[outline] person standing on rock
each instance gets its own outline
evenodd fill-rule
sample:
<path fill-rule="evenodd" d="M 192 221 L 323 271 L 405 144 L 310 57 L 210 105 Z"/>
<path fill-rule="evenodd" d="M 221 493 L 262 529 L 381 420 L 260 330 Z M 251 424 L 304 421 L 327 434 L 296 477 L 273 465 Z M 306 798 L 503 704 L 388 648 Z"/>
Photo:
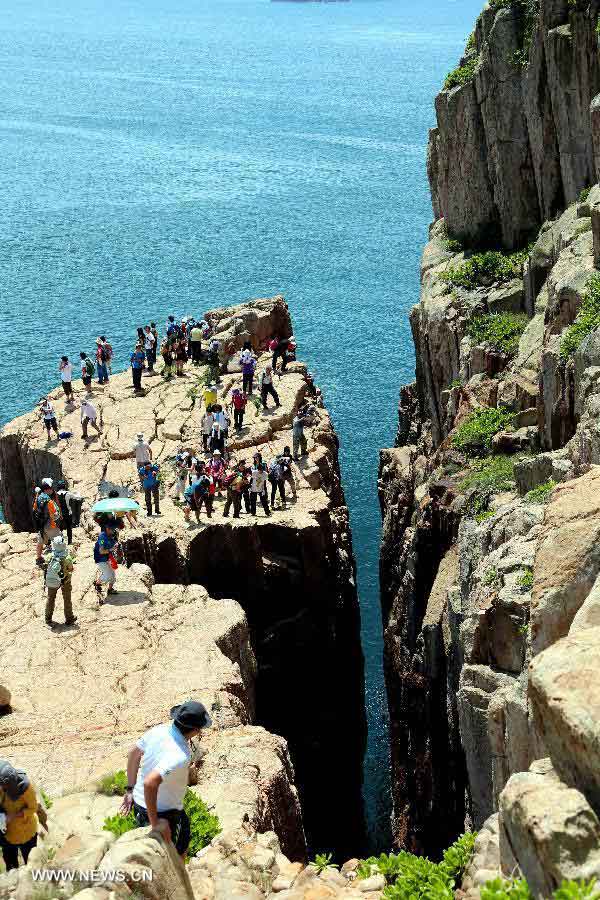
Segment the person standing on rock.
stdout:
<path fill-rule="evenodd" d="M 155 515 L 160 516 L 159 479 L 159 472 L 160 468 L 158 464 L 154 464 L 148 462 L 139 468 L 139 473 L 144 491 L 147 514 L 150 518 L 152 515 L 152 501 L 154 501 L 154 507 Z"/>
<path fill-rule="evenodd" d="M 96 567 L 95 589 L 97 593 L 99 605 L 104 604 L 103 591 L 103 585 L 108 585 L 107 595 L 111 595 L 116 593 L 114 586 L 116 579 L 116 555 L 118 544 L 117 522 L 113 519 L 107 519 L 103 524 L 102 528 L 94 547 L 94 560 Z"/>
<path fill-rule="evenodd" d="M 307 455 L 307 441 L 304 432 L 304 428 L 306 420 L 306 414 L 303 409 L 299 409 L 293 419 L 292 428 L 293 454 L 294 460 L 298 461 L 300 457 Z"/>
<path fill-rule="evenodd" d="M 253 391 L 253 383 L 256 366 L 256 360 L 250 349 L 246 348 L 242 352 L 240 356 L 240 362 L 242 369 L 242 379 L 243 383 L 242 388 L 243 393 L 247 395 L 252 395 Z"/>
<path fill-rule="evenodd" d="M 86 396 L 93 396 L 92 385 L 92 378 L 94 374 L 94 364 L 87 354 L 82 351 L 80 353 L 82 380 L 83 384 L 86 390 Z"/>
<path fill-rule="evenodd" d="M 192 360 L 195 367 L 201 363 L 202 331 L 199 323 L 194 323 L 190 333 L 190 345 Z"/>
<path fill-rule="evenodd" d="M 61 517 L 59 500 L 54 489 L 52 478 L 43 478 L 41 484 L 41 491 L 37 494 L 33 504 L 32 515 L 38 535 L 36 565 L 43 566 L 43 551 L 45 546 L 50 543 L 52 539 L 62 534 L 61 527 Z"/>
<path fill-rule="evenodd" d="M 289 446 L 285 446 L 283 453 L 278 456 L 277 459 L 281 466 L 282 470 L 284 483 L 288 483 L 291 487 L 293 499 L 297 500 L 297 492 L 296 483 L 293 470 L 293 463 L 292 454 Z"/>
<path fill-rule="evenodd" d="M 174 373 L 174 359 L 172 343 L 169 338 L 165 338 L 161 345 L 161 354 L 164 366 L 162 372 L 162 374 L 165 380 L 170 380 Z"/>
<path fill-rule="evenodd" d="M 112 369 L 113 349 L 111 344 L 109 343 L 104 335 L 99 338 L 101 339 L 104 351 L 105 362 L 108 375 L 112 375 Z"/>
<path fill-rule="evenodd" d="M 56 598 L 59 590 L 62 590 L 64 609 L 65 625 L 73 625 L 77 620 L 73 613 L 71 596 L 72 592 L 72 585 L 71 581 L 74 564 L 74 559 L 69 553 L 67 545 L 62 535 L 54 538 L 52 542 L 52 554 L 46 570 L 45 584 L 48 592 L 45 610 L 45 623 L 50 627 L 54 627 L 53 616 Z"/>
<path fill-rule="evenodd" d="M 98 378 L 98 383 L 101 384 L 108 383 L 109 379 L 107 366 L 108 360 L 108 353 L 101 337 L 96 338 L 96 363 Z"/>
<path fill-rule="evenodd" d="M 142 391 L 141 382 L 145 358 L 145 354 L 142 348 L 142 344 L 138 342 L 130 358 L 132 373 L 132 380 L 135 393 L 138 393 Z"/>
<path fill-rule="evenodd" d="M 208 474 L 204 471 L 204 465 L 200 460 L 198 464 L 199 468 L 196 479 L 184 491 L 185 504 L 184 509 L 184 515 L 186 522 L 189 522 L 190 513 L 193 511 L 198 525 L 200 522 L 200 512 L 204 503 L 208 519 L 212 517 L 213 495 L 211 491 L 212 484 L 212 480 Z"/>
<path fill-rule="evenodd" d="M 68 489 L 66 481 L 61 480 L 56 483 L 56 494 L 60 508 L 62 524 L 67 533 L 67 542 L 70 546 L 72 543 L 73 516 L 71 508 L 71 503 L 72 495 Z"/>
<path fill-rule="evenodd" d="M 144 348 L 148 365 L 147 370 L 147 374 L 153 373 L 154 369 L 153 368 L 156 357 L 155 338 L 149 325 L 144 326 Z"/>
<path fill-rule="evenodd" d="M 248 485 L 243 471 L 237 468 L 228 476 L 227 483 L 227 493 L 223 513 L 223 517 L 228 517 L 230 508 L 233 504 L 233 518 L 239 518 L 240 516 L 243 494 Z"/>
<path fill-rule="evenodd" d="M 275 407 L 277 408 L 281 406 L 280 400 L 274 385 L 274 371 L 271 365 L 267 365 L 265 369 L 261 374 L 259 380 L 259 386 L 261 397 L 261 401 L 263 409 L 267 409 L 267 399 L 270 394 L 275 402 Z"/>
<path fill-rule="evenodd" d="M 257 498 L 259 498 L 266 516 L 270 516 L 270 512 L 267 493 L 267 484 L 268 478 L 266 465 L 255 457 L 253 466 L 251 470 L 250 497 L 250 511 L 252 515 L 256 515 L 257 507 Z"/>
<path fill-rule="evenodd" d="M 176 377 L 185 377 L 184 366 L 188 359 L 187 350 L 187 339 L 183 333 L 180 333 L 180 337 L 176 344 L 176 350 L 175 354 L 176 360 Z"/>
<path fill-rule="evenodd" d="M 139 475 L 140 468 L 152 461 L 152 449 L 145 439 L 144 434 L 140 432 L 136 434 L 137 440 L 133 447 L 136 461 L 136 469 Z"/>
<path fill-rule="evenodd" d="M 97 425 L 97 411 L 93 404 L 88 399 L 84 398 L 81 401 L 80 414 L 82 429 L 82 438 L 87 441 L 88 435 L 87 431 L 88 425 L 95 429 L 99 436 L 102 433 L 102 429 Z"/>
<path fill-rule="evenodd" d="M 24 771 L 17 769 L 5 760 L 0 760 L 0 846 L 7 871 L 18 868 L 18 854 L 21 853 L 24 863 L 27 864 L 30 852 L 37 845 L 37 834 L 39 822 L 37 813 L 38 801 L 34 787 Z"/>
<path fill-rule="evenodd" d="M 204 452 L 208 452 L 210 448 L 209 445 L 212 432 L 212 427 L 214 423 L 214 418 L 212 410 L 212 405 L 209 405 L 201 420 L 201 429 L 203 446 Z"/>
<path fill-rule="evenodd" d="M 53 406 L 47 398 L 42 398 L 39 408 L 43 419 L 44 425 L 47 431 L 48 441 L 51 441 L 51 430 L 53 430 L 58 437 L 58 427 L 56 417 Z"/>
<path fill-rule="evenodd" d="M 234 422 L 234 427 L 236 431 L 242 430 L 245 411 L 247 403 L 247 395 L 239 390 L 239 388 L 233 388 L 231 396 L 231 406 L 233 410 Z"/>
<path fill-rule="evenodd" d="M 278 458 L 276 458 L 270 463 L 268 471 L 268 478 L 271 485 L 271 497 L 270 501 L 271 509 L 275 508 L 275 499 L 278 490 L 282 503 L 282 509 L 286 509 L 285 481 L 283 475 L 283 468 Z"/>
<path fill-rule="evenodd" d="M 172 842 L 180 856 L 185 859 L 190 840 L 190 822 L 183 808 L 183 803 L 189 780 L 189 769 L 192 761 L 191 740 L 213 724 L 205 707 L 201 702 L 189 700 L 170 710 L 171 723 L 158 725 L 147 731 L 129 752 L 127 762 L 127 789 L 120 811 L 122 815 L 128 815 L 132 809 L 139 826 L 150 826 L 156 830 L 160 818 L 167 823 L 165 838 Z"/>
<path fill-rule="evenodd" d="M 72 403 L 73 399 L 72 377 L 73 367 L 69 360 L 68 356 L 62 356 L 59 365 L 59 370 L 61 378 L 62 387 L 66 397 L 67 402 Z"/>

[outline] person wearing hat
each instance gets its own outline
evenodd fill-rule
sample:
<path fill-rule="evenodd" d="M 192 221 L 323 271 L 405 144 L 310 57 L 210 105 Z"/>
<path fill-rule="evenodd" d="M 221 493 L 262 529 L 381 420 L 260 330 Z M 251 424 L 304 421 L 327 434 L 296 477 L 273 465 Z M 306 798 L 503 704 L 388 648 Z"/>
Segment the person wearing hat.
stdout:
<path fill-rule="evenodd" d="M 222 483 L 225 467 L 220 450 L 214 450 L 214 451 L 212 456 L 208 463 L 208 471 L 213 480 L 215 489 L 220 495 L 222 491 Z"/>
<path fill-rule="evenodd" d="M 77 620 L 73 613 L 71 597 L 72 591 L 72 584 L 71 580 L 74 564 L 74 559 L 69 553 L 68 548 L 63 536 L 59 535 L 52 540 L 52 555 L 47 567 L 45 582 L 48 593 L 45 609 L 45 623 L 50 627 L 54 626 L 53 617 L 56 598 L 59 590 L 62 590 L 64 609 L 65 625 L 73 625 Z"/>
<path fill-rule="evenodd" d="M 276 408 L 281 406 L 278 394 L 274 386 L 274 369 L 268 363 L 264 370 L 259 377 L 259 386 L 261 397 L 261 401 L 263 409 L 267 409 L 267 399 L 270 394 L 274 398 Z"/>
<path fill-rule="evenodd" d="M 36 845 L 39 820 L 37 815 L 38 803 L 35 789 L 25 771 L 16 768 L 3 758 L 0 762 L 0 846 L 7 871 L 18 868 L 18 855 L 20 851 L 26 865 L 29 854 Z"/>
<path fill-rule="evenodd" d="M 137 342 L 134 350 L 130 357 L 132 376 L 132 380 L 134 392 L 137 393 L 142 392 L 141 381 L 146 355 L 142 347 L 142 342 Z"/>
<path fill-rule="evenodd" d="M 198 701 L 188 700 L 170 710 L 171 723 L 157 725 L 145 732 L 128 754 L 127 763 L 127 788 L 121 809 L 121 814 L 126 815 L 132 810 L 139 826 L 150 826 L 156 830 L 159 818 L 167 822 L 166 839 L 172 841 L 181 857 L 185 858 L 190 839 L 190 822 L 183 808 L 184 797 L 189 783 L 189 771 L 192 755 L 191 740 L 204 729 L 211 726 L 212 721 L 204 705 Z"/>
<path fill-rule="evenodd" d="M 141 467 L 145 466 L 145 464 L 152 461 L 152 451 L 150 446 L 146 441 L 142 432 L 136 434 L 137 440 L 133 447 L 136 461 L 136 467 L 138 474 Z M 141 482 L 141 475 L 140 477 L 140 484 Z"/>
<path fill-rule="evenodd" d="M 82 430 L 82 438 L 87 441 L 88 437 L 88 425 L 95 429 L 98 435 L 102 434 L 102 430 L 97 423 L 97 410 L 90 400 L 85 397 L 81 399 L 80 408 L 80 415 Z"/>

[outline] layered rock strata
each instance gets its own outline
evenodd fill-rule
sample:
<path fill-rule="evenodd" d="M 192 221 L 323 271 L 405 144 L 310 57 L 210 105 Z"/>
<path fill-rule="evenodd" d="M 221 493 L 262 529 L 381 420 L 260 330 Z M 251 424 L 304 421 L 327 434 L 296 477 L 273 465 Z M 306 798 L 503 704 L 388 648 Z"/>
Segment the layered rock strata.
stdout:
<path fill-rule="evenodd" d="M 401 846 L 436 853 L 467 825 L 483 832 L 462 890 L 475 898 L 482 884 L 500 870 L 507 876 L 521 870 L 536 897 L 549 897 L 563 878 L 600 878 L 600 772 L 593 753 L 599 736 L 593 643 L 598 625 L 600 443 L 598 439 L 600 344 L 595 325 L 572 357 L 560 352 L 565 333 L 576 318 L 597 267 L 599 186 L 591 194 L 543 225 L 527 255 L 521 276 L 508 283 L 489 281 L 469 290 L 447 284 L 440 275 L 470 256 L 450 251 L 445 221 L 435 222 L 423 255 L 421 299 L 410 315 L 416 351 L 416 383 L 401 390 L 398 446 L 381 452 L 379 487 L 383 516 L 381 575 L 385 636 L 385 665 L 391 720 L 395 841 Z M 492 456 L 505 474 L 477 481 L 483 466 L 456 446 L 456 434 L 473 412 L 487 408 L 509 411 L 513 424 L 492 438 Z M 489 313 L 517 313 L 528 317 L 515 354 L 469 337 L 469 322 Z M 489 8 L 482 15 L 490 25 L 492 13 Z M 522 187 L 515 173 L 514 194 Z M 550 14 L 543 2 L 541 16 Z"/>
<path fill-rule="evenodd" d="M 160 377 L 144 378 L 144 396 L 134 396 L 128 373 L 114 376 L 104 388 L 94 387 L 103 434 L 84 443 L 79 436 L 79 414 L 55 391 L 51 396 L 62 430 L 75 433 L 72 439 L 47 443 L 40 418 L 29 413 L 6 426 L 0 438 L 0 491 L 7 518 L 16 530 L 5 535 L 7 581 L 2 585 L 4 627 L 15 635 L 15 651 L 3 683 L 12 693 L 12 714 L 2 719 L 4 749 L 10 757 L 21 751 L 36 774 L 41 765 L 51 770 L 57 787 L 72 788 L 114 740 L 120 750 L 134 733 L 161 719 L 171 703 L 193 693 L 214 698 L 224 728 L 245 728 L 260 767 L 261 741 L 267 741 L 267 767 L 282 769 L 279 801 L 263 803 L 270 816 L 295 816 L 292 795 L 283 784 L 291 772 L 285 744 L 260 729 L 254 732 L 255 723 L 287 739 L 295 771 L 311 846 L 331 848 L 334 833 L 339 856 L 349 856 L 362 842 L 361 770 L 365 731 L 359 620 L 350 532 L 338 465 L 336 436 L 319 394 L 315 393 L 312 425 L 306 429 L 309 453 L 297 466 L 298 498 L 284 510 L 277 507 L 270 518 L 245 514 L 238 520 L 223 519 L 223 499 L 217 499 L 214 515 L 188 527 L 171 497 L 176 451 L 201 447 L 202 388 L 190 367 L 186 377 L 165 384 Z M 77 630 L 45 635 L 42 624 L 42 578 L 35 573 L 29 510 L 32 483 L 45 475 L 62 476 L 86 499 L 81 528 L 75 531 L 80 559 L 76 569 L 75 607 L 81 619 Z M 138 431 L 144 432 L 162 469 L 161 517 L 145 518 L 123 534 L 128 569 L 120 570 L 119 581 L 127 591 L 97 611 L 92 585 L 91 542 L 95 529 L 88 508 L 113 488 L 141 499 L 132 448 Z M 272 335 L 292 333 L 288 310 L 281 297 L 206 313 L 222 343 L 222 370 L 218 398 L 225 398 L 242 377 L 235 369 L 236 351 L 250 339 L 263 367 L 269 358 L 264 348 Z M 294 363 L 276 384 L 282 406 L 265 411 L 250 401 L 243 430 L 232 434 L 228 446 L 235 459 L 247 458 L 259 449 L 268 461 L 291 442 L 291 422 L 296 410 L 312 391 L 303 363 Z M 62 740 L 74 743 L 62 768 L 41 747 L 47 733 L 49 749 Z M 57 708 L 43 706 L 50 679 Z M 340 755 L 339 735 L 350 735 Z M 284 830 L 275 828 L 287 853 Z"/>

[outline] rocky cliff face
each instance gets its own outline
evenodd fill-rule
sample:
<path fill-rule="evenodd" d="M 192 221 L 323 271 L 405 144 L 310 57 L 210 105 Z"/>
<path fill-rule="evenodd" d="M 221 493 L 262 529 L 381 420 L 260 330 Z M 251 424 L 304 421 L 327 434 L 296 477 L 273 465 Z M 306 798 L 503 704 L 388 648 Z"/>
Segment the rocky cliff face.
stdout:
<path fill-rule="evenodd" d="M 467 825 L 481 831 L 462 892 L 473 897 L 488 878 L 521 870 L 536 897 L 548 897 L 563 878 L 600 877 L 599 778 L 591 747 L 598 738 L 596 689 L 588 654 L 597 637 L 599 468 L 598 418 L 599 320 L 587 316 L 579 349 L 568 353 L 564 337 L 585 303 L 594 307 L 593 278 L 600 260 L 599 186 L 575 203 L 581 188 L 596 181 L 598 85 L 597 7 L 543 2 L 534 12 L 526 65 L 515 69 L 506 56 L 523 46 L 522 4 L 487 5 L 477 23 L 474 42 L 477 64 L 474 80 L 441 93 L 436 102 L 438 125 L 430 141 L 430 176 L 436 217 L 423 257 L 421 299 L 410 315 L 416 351 L 416 382 L 401 391 L 397 447 L 381 451 L 379 481 L 383 520 L 381 574 L 386 676 L 390 709 L 395 841 L 398 845 L 435 854 Z M 534 228 L 533 241 L 512 278 L 483 274 L 464 286 L 445 277 L 477 249 L 459 251 L 448 235 L 478 245 L 495 232 L 509 248 L 521 242 Z M 464 431 L 487 409 L 495 422 L 487 449 L 467 453 Z M 472 322 L 521 322 L 518 347 L 506 348 Z"/>
<path fill-rule="evenodd" d="M 310 453 L 298 466 L 298 500 L 268 518 L 243 514 L 239 520 L 222 519 L 222 501 L 217 501 L 213 519 L 189 528 L 170 496 L 177 450 L 200 446 L 201 400 L 188 390 L 194 383 L 191 370 L 188 378 L 165 384 L 160 378 L 144 378 L 145 395 L 133 398 L 129 374 L 115 376 L 95 399 L 104 433 L 84 446 L 79 436 L 78 411 L 69 409 L 58 392 L 51 394 L 62 429 L 75 433 L 71 440 L 47 443 L 38 416 L 29 413 L 6 426 L 0 438 L 0 490 L 6 517 L 13 527 L 2 536 L 4 579 L 0 594 L 0 614 L 15 643 L 3 668 L 3 684 L 12 692 L 12 713 L 0 719 L 0 742 L 4 754 L 17 759 L 52 790 L 70 790 L 83 783 L 107 761 L 121 761 L 132 736 L 162 718 L 171 705 L 185 696 L 198 695 L 214 703 L 220 730 L 206 741 L 214 746 L 215 764 L 205 761 L 217 781 L 204 792 L 228 808 L 244 807 L 257 830 L 274 829 L 285 852 L 297 859 L 303 856 L 304 840 L 290 756 L 300 794 L 307 833 L 313 849 L 328 848 L 344 859 L 361 848 L 363 833 L 361 789 L 365 728 L 359 621 L 350 530 L 339 473 L 336 434 L 318 395 L 313 425 L 307 431 Z M 35 570 L 29 510 L 32 482 L 45 475 L 62 476 L 86 498 L 82 528 L 75 531 L 79 557 L 75 579 L 75 607 L 80 620 L 78 630 L 46 633 L 42 624 L 42 580 Z M 98 611 L 92 584 L 90 505 L 115 487 L 141 499 L 132 451 L 137 431 L 144 431 L 163 472 L 162 518 L 140 518 L 139 526 L 123 533 L 128 567 L 119 571 L 122 593 Z M 263 414 L 250 402 L 244 429 L 228 443 L 235 457 L 250 459 L 257 448 L 269 459 L 291 442 L 290 421 L 309 390 L 303 364 L 296 362 L 277 384 L 282 406 Z M 281 297 L 208 313 L 229 356 L 248 339 L 259 353 L 271 335 L 291 333 L 290 315 Z M 225 398 L 241 376 L 234 371 L 222 376 L 218 396 Z M 225 757 L 228 777 L 217 771 Z M 347 735 L 340 754 L 340 735 Z"/>
<path fill-rule="evenodd" d="M 462 84 L 442 91 L 436 99 L 437 126 L 430 134 L 428 166 L 435 216 L 444 218 L 449 232 L 461 240 L 477 246 L 486 240 L 500 238 L 507 247 L 519 245 L 547 220 L 575 201 L 580 191 L 598 180 L 590 124 L 590 104 L 600 88 L 600 63 L 597 30 L 599 3 L 562 0 L 491 1 L 481 13 L 461 64 L 475 73 Z"/>

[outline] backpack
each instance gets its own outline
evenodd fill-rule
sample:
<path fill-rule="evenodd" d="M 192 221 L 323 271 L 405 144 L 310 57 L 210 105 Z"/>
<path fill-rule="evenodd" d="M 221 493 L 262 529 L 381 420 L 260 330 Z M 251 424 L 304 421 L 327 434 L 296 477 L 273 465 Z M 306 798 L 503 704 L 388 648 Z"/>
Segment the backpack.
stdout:
<path fill-rule="evenodd" d="M 49 588 L 57 588 L 61 586 L 64 579 L 64 575 L 62 561 L 60 558 L 53 556 L 48 565 L 46 572 L 46 586 Z"/>
<path fill-rule="evenodd" d="M 103 362 L 107 362 L 109 358 L 108 352 L 104 346 L 100 346 L 100 361 Z"/>
<path fill-rule="evenodd" d="M 35 501 L 32 511 L 32 516 L 35 527 L 37 531 L 42 532 L 46 526 L 49 519 L 48 507 L 49 497 L 44 494 L 39 494 Z"/>
<path fill-rule="evenodd" d="M 87 356 L 84 362 L 86 373 L 90 376 L 94 374 L 95 370 L 95 368 L 93 363 Z"/>
<path fill-rule="evenodd" d="M 270 480 L 275 481 L 280 480 L 282 473 L 281 466 L 278 460 L 274 458 L 269 465 L 268 472 L 268 476 Z"/>

